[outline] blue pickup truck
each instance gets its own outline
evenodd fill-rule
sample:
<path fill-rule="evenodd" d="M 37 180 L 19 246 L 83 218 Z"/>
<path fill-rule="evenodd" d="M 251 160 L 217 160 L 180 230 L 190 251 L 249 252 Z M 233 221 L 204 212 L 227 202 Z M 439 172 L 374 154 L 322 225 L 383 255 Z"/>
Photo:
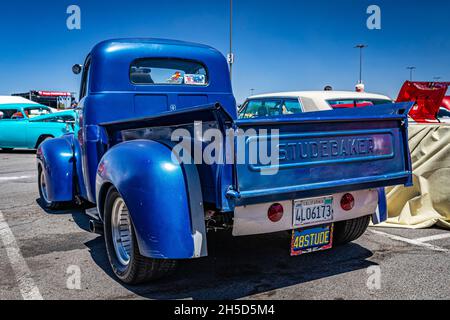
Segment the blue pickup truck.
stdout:
<path fill-rule="evenodd" d="M 79 108 L 74 132 L 42 143 L 37 152 L 38 180 L 42 203 L 49 209 L 83 202 L 96 208 L 87 211 L 91 217 L 91 230 L 104 235 L 108 257 L 115 275 L 125 283 L 135 284 L 159 278 L 171 272 L 179 260 L 207 256 L 207 232 L 227 229 L 237 236 L 289 231 L 292 238 L 290 252 L 293 256 L 324 249 L 354 240 L 363 234 L 372 218 L 375 224 L 386 219 L 384 186 L 411 185 L 411 165 L 408 147 L 407 131 L 409 104 L 391 104 L 369 108 L 290 114 L 260 118 L 238 119 L 227 63 L 223 55 L 209 46 L 178 41 L 155 39 L 118 39 L 102 42 L 94 47 L 83 65 L 73 69 L 82 73 Z"/>

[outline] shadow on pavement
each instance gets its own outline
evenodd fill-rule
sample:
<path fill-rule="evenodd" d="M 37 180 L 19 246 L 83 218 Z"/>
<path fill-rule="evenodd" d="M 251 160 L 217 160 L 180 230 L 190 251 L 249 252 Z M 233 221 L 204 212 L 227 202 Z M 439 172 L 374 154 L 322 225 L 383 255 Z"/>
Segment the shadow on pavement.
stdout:
<path fill-rule="evenodd" d="M 0 149 L 0 154 L 35 154 L 36 152 L 36 150 L 31 150 L 25 149 L 19 150 L 13 149 L 15 150 L 8 150 Z"/>
<path fill-rule="evenodd" d="M 128 286 L 121 283 L 116 279 L 111 270 L 106 253 L 103 237 L 99 237 L 84 244 L 89 248 L 94 262 L 119 283 L 135 294 L 146 298 L 157 299 L 179 299 L 192 298 L 196 300 L 213 299 L 236 299 L 259 293 L 266 293 L 269 299 L 273 290 L 366 268 L 374 264 L 366 259 L 372 256 L 372 252 L 356 244 L 351 244 L 328 251 L 315 253 L 297 257 L 291 257 L 289 253 L 290 237 L 285 233 L 248 237 L 233 237 L 229 234 L 222 233 L 208 235 L 209 257 L 200 259 L 181 261 L 175 274 L 169 277 L 149 284 L 137 286 Z"/>
<path fill-rule="evenodd" d="M 243 237 L 232 237 L 230 233 L 221 232 L 208 234 L 208 246 L 209 256 L 205 258 L 180 261 L 178 269 L 172 276 L 148 284 L 137 286 L 124 285 L 114 275 L 109 264 L 103 237 L 99 236 L 83 243 L 88 248 L 93 260 L 105 273 L 119 284 L 135 294 L 145 298 L 156 299 L 180 299 L 191 298 L 195 300 L 214 299 L 218 300 L 227 299 L 236 299 L 260 293 L 265 293 L 269 299 L 273 290 L 363 269 L 376 264 L 367 260 L 372 256 L 372 252 L 357 244 L 353 243 L 326 251 L 295 257 L 291 257 L 289 253 L 290 243 L 290 236 L 285 232 L 273 234 Z M 89 217 L 80 210 L 70 210 L 50 211 L 43 208 L 49 214 L 70 214 L 77 225 L 82 229 L 88 231 Z M 304 299 L 308 296 L 299 296 L 298 299 Z"/>
<path fill-rule="evenodd" d="M 82 207 L 76 208 L 70 208 L 69 204 L 67 207 L 63 208 L 60 210 L 51 210 L 44 207 L 42 203 L 40 198 L 39 198 L 35 200 L 37 201 L 36 202 L 40 207 L 43 211 L 44 211 L 49 215 L 72 215 L 72 217 L 75 223 L 82 229 L 88 232 L 89 232 L 89 222 L 90 218 L 84 213 L 84 209 Z"/>

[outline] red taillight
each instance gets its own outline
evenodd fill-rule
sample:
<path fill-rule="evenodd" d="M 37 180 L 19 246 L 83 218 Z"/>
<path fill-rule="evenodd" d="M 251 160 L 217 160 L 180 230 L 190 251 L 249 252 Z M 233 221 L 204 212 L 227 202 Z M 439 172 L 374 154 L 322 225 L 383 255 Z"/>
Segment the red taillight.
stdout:
<path fill-rule="evenodd" d="M 348 211 L 352 210 L 354 206 L 355 202 L 355 200 L 352 194 L 348 193 L 344 195 L 343 196 L 340 203 L 343 210 Z"/>
<path fill-rule="evenodd" d="M 284 210 L 282 205 L 277 203 L 272 205 L 271 205 L 269 209 L 268 210 L 268 218 L 273 222 L 277 222 L 281 220 L 283 216 Z"/>

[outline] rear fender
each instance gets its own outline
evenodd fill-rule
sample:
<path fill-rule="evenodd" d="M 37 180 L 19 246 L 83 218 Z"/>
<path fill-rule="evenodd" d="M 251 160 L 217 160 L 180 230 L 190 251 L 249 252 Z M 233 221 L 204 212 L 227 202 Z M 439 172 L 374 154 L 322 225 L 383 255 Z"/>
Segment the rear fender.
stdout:
<path fill-rule="evenodd" d="M 108 190 L 112 184 L 123 197 L 131 216 L 136 234 L 140 252 L 144 256 L 152 258 L 175 259 L 185 259 L 206 256 L 206 232 L 200 182 L 195 165 L 181 165 L 172 161 L 172 153 L 169 147 L 161 143 L 150 140 L 134 140 L 116 145 L 105 154 L 99 164 L 96 180 L 96 195 L 99 212 L 103 218 L 104 199 Z"/>
<path fill-rule="evenodd" d="M 379 224 L 386 221 L 388 217 L 387 201 L 386 196 L 385 188 L 380 188 L 376 191 L 378 191 L 378 206 L 376 211 L 372 216 L 372 223 L 375 225 Z"/>
<path fill-rule="evenodd" d="M 48 197 L 50 201 L 61 202 L 72 201 L 74 197 L 73 180 L 74 157 L 73 148 L 73 135 L 67 135 L 62 137 L 44 141 L 39 147 L 37 151 L 37 155 L 38 169 L 43 170 L 46 180 Z"/>

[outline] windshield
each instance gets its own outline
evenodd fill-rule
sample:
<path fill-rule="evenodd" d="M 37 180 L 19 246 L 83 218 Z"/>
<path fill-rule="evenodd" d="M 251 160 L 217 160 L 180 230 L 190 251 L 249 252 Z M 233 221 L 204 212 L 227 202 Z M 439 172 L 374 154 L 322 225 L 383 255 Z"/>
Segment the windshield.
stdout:
<path fill-rule="evenodd" d="M 51 110 L 49 108 L 41 106 L 36 106 L 38 107 L 32 107 L 26 108 L 24 109 L 26 114 L 29 117 L 27 118 L 32 118 L 44 115 L 51 114 Z"/>
<path fill-rule="evenodd" d="M 248 100 L 241 109 L 239 113 L 239 118 L 242 119 L 256 118 L 274 116 L 279 116 L 296 114 L 302 112 L 301 103 L 296 99 L 290 99 L 276 98 L 274 99 L 256 99 Z"/>

